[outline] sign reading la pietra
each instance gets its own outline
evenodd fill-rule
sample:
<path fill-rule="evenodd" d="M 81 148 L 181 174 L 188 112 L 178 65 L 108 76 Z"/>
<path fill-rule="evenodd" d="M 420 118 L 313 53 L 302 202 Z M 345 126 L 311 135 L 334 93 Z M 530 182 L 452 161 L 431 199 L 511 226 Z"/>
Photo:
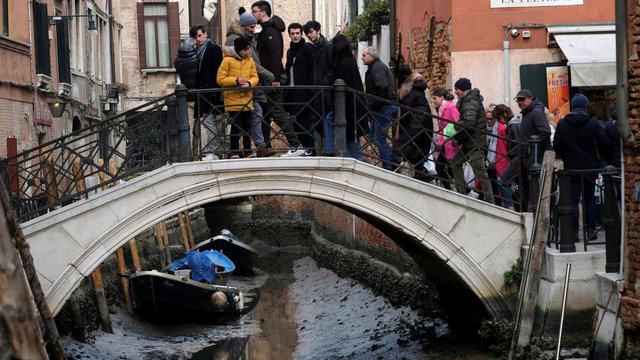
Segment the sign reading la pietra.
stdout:
<path fill-rule="evenodd" d="M 523 7 L 532 7 L 555 6 L 562 6 L 579 5 L 583 5 L 584 0 L 491 0 L 491 8 L 500 8 Z"/>

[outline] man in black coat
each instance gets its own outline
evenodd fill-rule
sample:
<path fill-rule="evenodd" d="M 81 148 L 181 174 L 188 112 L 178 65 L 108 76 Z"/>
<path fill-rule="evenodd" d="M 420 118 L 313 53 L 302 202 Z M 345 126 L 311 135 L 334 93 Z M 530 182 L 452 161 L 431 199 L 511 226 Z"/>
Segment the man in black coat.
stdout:
<path fill-rule="evenodd" d="M 522 89 L 516 94 L 516 99 L 522 113 L 522 118 L 520 134 L 520 142 L 525 143 L 529 142 L 534 135 L 539 136 L 541 143 L 538 152 L 538 162 L 542 162 L 542 156 L 546 150 L 551 148 L 550 138 L 551 134 L 551 130 L 547 116 L 545 112 L 545 106 L 541 101 L 535 98 L 530 90 L 526 89 Z M 527 146 L 521 146 L 519 154 L 524 158 L 522 159 L 527 170 L 533 162 L 533 154 L 529 154 L 529 150 Z"/>
<path fill-rule="evenodd" d="M 305 34 L 311 43 L 313 50 L 313 61 L 312 72 L 313 80 L 312 84 L 322 86 L 332 86 L 333 55 L 332 52 L 333 45 L 321 34 L 321 24 L 313 19 L 305 24 L 303 29 Z M 325 92 L 322 98 L 318 98 L 314 103 L 314 107 L 323 119 L 329 111 L 333 108 L 333 104 L 331 100 L 331 93 Z"/>
<path fill-rule="evenodd" d="M 557 124 L 553 145 L 556 154 L 564 163 L 564 169 L 573 170 L 599 169 L 610 157 L 610 151 L 611 145 L 609 141 L 597 119 L 589 116 L 588 111 L 589 101 L 587 97 L 582 94 L 576 94 L 571 101 L 572 111 Z M 572 190 L 571 194 L 573 210 L 573 229 L 577 236 L 579 221 L 579 213 L 578 206 L 582 196 L 585 212 L 585 227 L 590 240 L 594 238 L 597 218 L 597 210 L 595 200 L 595 188 L 596 172 L 572 176 L 571 183 Z"/>
<path fill-rule="evenodd" d="M 272 16 L 272 12 L 270 2 L 264 1 L 257 1 L 252 4 L 252 13 L 260 25 L 262 29 L 257 38 L 257 49 L 260 60 L 262 66 L 273 74 L 275 78 L 272 84 L 273 87 L 279 87 L 281 78 L 284 71 L 282 63 L 283 45 L 283 38 L 282 34 L 285 30 L 285 25 L 283 20 L 277 16 Z M 263 136 L 268 146 L 270 146 L 271 130 L 268 119 L 268 115 L 278 125 L 284 134 L 291 149 L 284 156 L 299 156 L 304 155 L 305 151 L 300 142 L 291 123 L 289 116 L 282 106 L 283 100 L 282 92 L 278 91 L 268 93 L 269 101 L 263 109 L 263 114 L 268 114 L 265 118 L 263 125 Z"/>
<path fill-rule="evenodd" d="M 223 58 L 222 49 L 207 36 L 206 28 L 202 25 L 198 25 L 190 28 L 190 37 L 195 38 L 198 61 L 198 69 L 195 81 L 195 89 L 208 89 L 219 88 L 217 81 L 217 73 Z M 205 128 L 207 135 L 207 144 L 203 150 L 206 159 L 216 159 L 221 149 L 220 134 L 223 133 L 225 124 L 223 122 L 221 116 L 216 121 L 216 115 L 220 115 L 225 111 L 221 106 L 222 103 L 220 93 L 209 93 L 198 97 L 195 104 L 194 117 L 205 118 L 201 121 Z"/>
<path fill-rule="evenodd" d="M 177 73 L 179 75 L 180 81 L 183 84 L 189 89 L 195 89 L 197 74 L 198 76 L 198 68 L 199 64 L 195 39 L 188 37 L 182 41 L 177 56 L 174 61 L 174 65 Z"/>
<path fill-rule="evenodd" d="M 292 86 L 307 86 L 313 84 L 313 49 L 311 44 L 305 42 L 302 36 L 303 26 L 298 23 L 293 23 L 288 26 L 288 32 L 291 39 L 290 47 L 287 51 L 287 56 L 285 68 L 287 79 L 287 85 Z M 294 127 L 299 134 L 299 138 L 302 144 L 305 148 L 305 156 L 312 155 L 314 146 L 314 132 L 312 114 L 308 105 L 289 105 L 286 109 L 295 121 L 293 122 Z M 313 95 L 312 91 L 300 89 L 286 91 L 285 96 L 287 103 L 306 103 Z"/>

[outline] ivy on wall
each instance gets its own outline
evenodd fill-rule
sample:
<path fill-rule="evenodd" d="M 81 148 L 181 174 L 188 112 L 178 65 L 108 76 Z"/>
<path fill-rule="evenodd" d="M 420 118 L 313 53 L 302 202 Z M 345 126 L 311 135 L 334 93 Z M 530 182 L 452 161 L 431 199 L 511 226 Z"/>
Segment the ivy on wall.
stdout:
<path fill-rule="evenodd" d="M 372 40 L 373 36 L 379 34 L 382 25 L 388 25 L 390 20 L 390 7 L 389 0 L 370 0 L 365 1 L 365 5 L 362 13 L 358 15 L 354 22 L 345 30 L 344 34 L 351 42 L 364 41 L 368 41 Z"/>

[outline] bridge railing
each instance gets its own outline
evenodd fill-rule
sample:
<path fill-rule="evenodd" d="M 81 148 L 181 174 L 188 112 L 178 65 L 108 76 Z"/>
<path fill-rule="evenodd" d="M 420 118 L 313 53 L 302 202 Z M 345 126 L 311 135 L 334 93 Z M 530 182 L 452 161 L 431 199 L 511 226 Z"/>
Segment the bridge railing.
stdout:
<path fill-rule="evenodd" d="M 345 87 L 339 79 L 334 86 L 252 87 L 254 93 L 262 91 L 264 95 L 251 102 L 241 88 L 226 89 L 188 90 L 179 85 L 174 93 L 81 130 L 26 151 L 6 160 L 7 182 L 16 208 L 22 221 L 36 217 L 48 211 L 86 197 L 92 192 L 171 162 L 256 156 L 299 155 L 350 156 L 384 168 L 452 189 L 457 188 L 451 159 L 445 153 L 459 153 L 458 186 L 462 181 L 483 197 L 484 192 L 469 164 L 469 158 L 481 154 L 480 164 L 490 155 L 496 163 L 512 167 L 517 179 L 507 184 L 509 199 L 499 189 L 497 180 L 504 168 L 496 169 L 489 166 L 490 183 L 498 204 L 514 200 L 516 209 L 526 211 L 528 167 L 518 165 L 522 155 L 535 152 L 531 144 L 513 141 L 487 130 L 472 128 L 457 123 L 451 132 L 444 128 L 453 122 L 428 112 L 412 108 Z M 235 103 L 223 104 L 225 93 L 228 100 L 235 98 Z M 499 143 L 499 147 L 489 145 Z"/>
<path fill-rule="evenodd" d="M 162 97 L 136 108 L 20 153 L 4 161 L 7 187 L 14 207 L 17 211 L 22 222 L 39 216 L 51 210 L 85 197 L 90 193 L 123 179 L 154 169 L 165 164 L 167 160 L 167 135 L 164 111 L 168 97 Z"/>
<path fill-rule="evenodd" d="M 605 245 L 606 255 L 606 272 L 619 272 L 620 256 L 622 215 L 622 207 L 620 170 L 612 166 L 607 166 L 600 169 L 570 170 L 561 169 L 555 172 L 554 191 L 555 195 L 551 203 L 551 217 L 550 240 L 562 252 L 576 252 L 576 243 L 582 242 L 583 251 L 588 251 L 590 245 Z"/>

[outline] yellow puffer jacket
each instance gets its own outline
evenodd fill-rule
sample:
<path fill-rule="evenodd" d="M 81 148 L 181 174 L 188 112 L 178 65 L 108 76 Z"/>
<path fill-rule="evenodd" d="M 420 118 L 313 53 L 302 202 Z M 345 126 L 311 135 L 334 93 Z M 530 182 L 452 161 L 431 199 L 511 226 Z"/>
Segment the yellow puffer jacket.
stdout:
<path fill-rule="evenodd" d="M 244 59 L 240 58 L 233 48 L 229 47 L 224 47 L 225 56 L 219 68 L 217 75 L 217 83 L 222 87 L 238 87 L 237 78 L 242 77 L 248 81 L 252 87 L 257 86 L 259 79 L 256 66 L 252 58 Z M 225 111 L 228 112 L 251 111 L 254 109 L 253 104 L 253 90 L 230 90 L 223 92 Z"/>

